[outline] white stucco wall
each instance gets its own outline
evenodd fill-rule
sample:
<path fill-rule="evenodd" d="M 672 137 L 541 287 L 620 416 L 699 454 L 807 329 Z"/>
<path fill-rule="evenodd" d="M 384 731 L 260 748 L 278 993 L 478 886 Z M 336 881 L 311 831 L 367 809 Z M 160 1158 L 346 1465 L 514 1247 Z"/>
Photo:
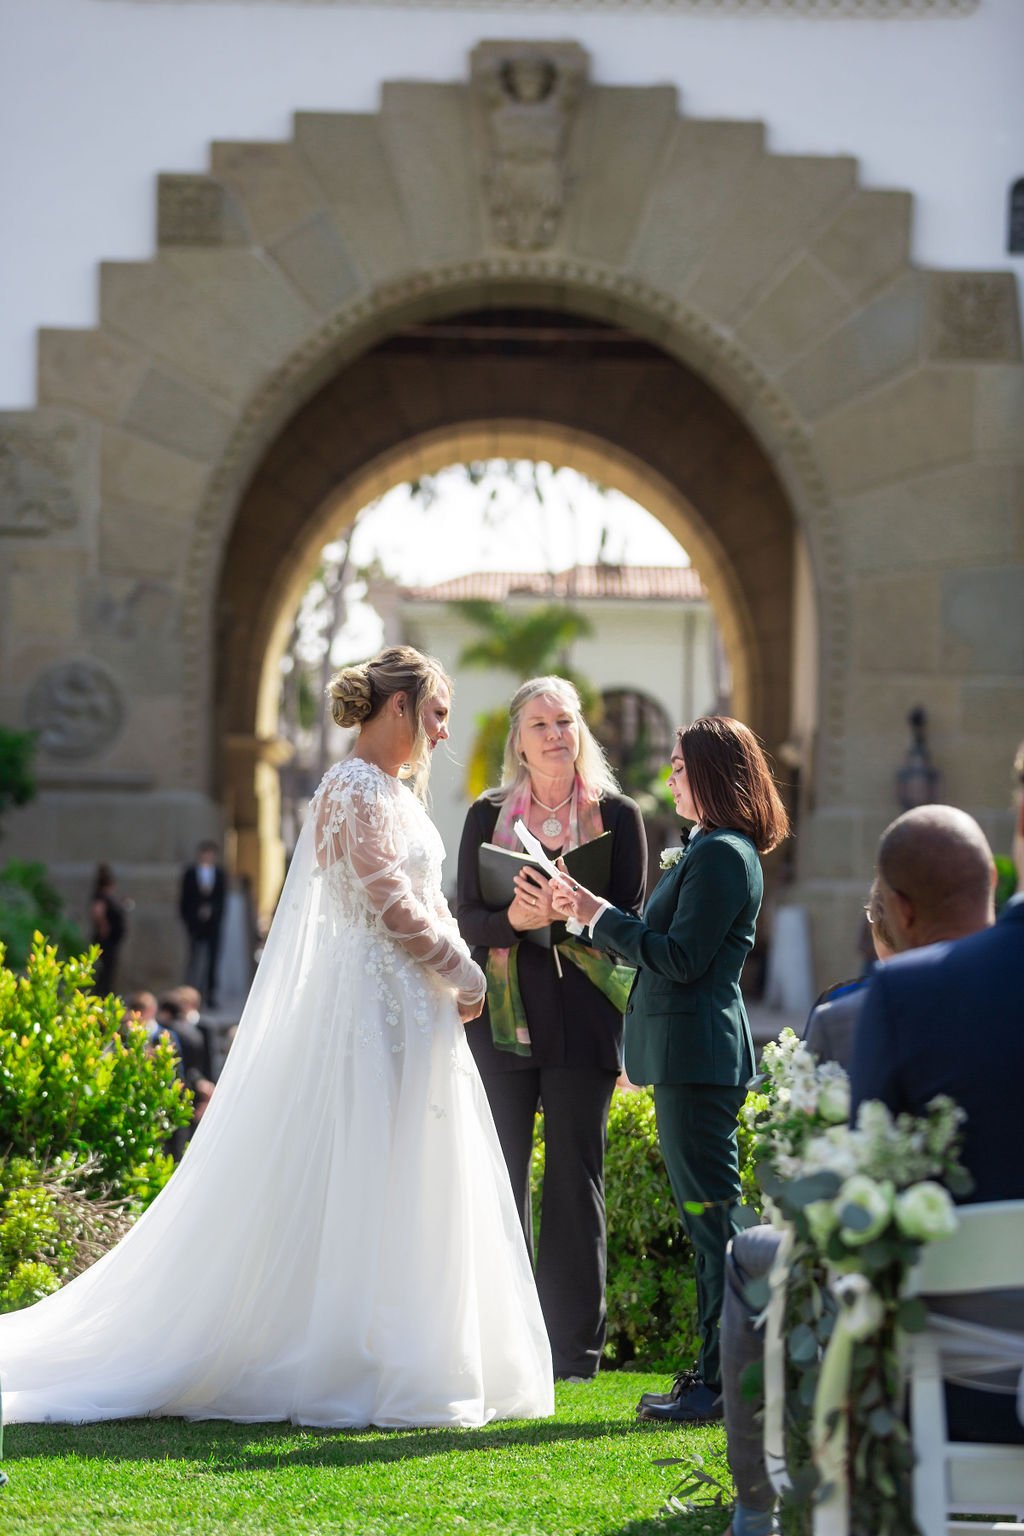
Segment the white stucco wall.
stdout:
<path fill-rule="evenodd" d="M 155 177 L 159 171 L 203 171 L 210 140 L 286 139 L 293 110 L 374 110 L 384 78 L 464 79 L 469 51 L 482 37 L 575 37 L 591 52 L 594 79 L 609 84 L 676 83 L 686 115 L 764 120 L 772 151 L 854 155 L 866 185 L 910 189 L 916 196 L 914 258 L 937 267 L 1004 268 L 1007 188 L 1024 170 L 1023 5 L 1020 0 L 984 0 L 974 15 L 875 19 L 798 16 L 782 7 L 754 15 L 708 10 L 672 14 L 624 4 L 603 14 L 556 4 L 519 9 L 348 6 L 329 0 L 0 0 L 0 199 L 4 230 L 0 275 L 0 409 L 31 404 L 34 390 L 34 332 L 38 326 L 89 326 L 96 320 L 97 264 L 101 259 L 141 259 L 153 253 Z"/>

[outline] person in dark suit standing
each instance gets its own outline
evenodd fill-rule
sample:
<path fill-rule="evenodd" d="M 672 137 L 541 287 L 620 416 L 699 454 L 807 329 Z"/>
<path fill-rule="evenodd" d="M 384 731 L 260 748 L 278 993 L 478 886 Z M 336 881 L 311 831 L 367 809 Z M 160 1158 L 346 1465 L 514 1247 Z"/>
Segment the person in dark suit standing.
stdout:
<path fill-rule="evenodd" d="M 629 983 L 623 969 L 588 945 L 567 938 L 553 949 L 522 941 L 525 932 L 555 923 L 547 879 L 527 867 L 516 876 L 516 897 L 505 911 L 486 908 L 480 890 L 479 849 L 486 842 L 522 851 L 512 826 L 520 815 L 553 857 L 607 832 L 611 834 L 611 897 L 624 911 L 638 912 L 646 884 L 646 839 L 638 806 L 622 795 L 600 748 L 584 720 L 577 690 L 565 679 L 549 676 L 524 682 L 512 699 L 501 787 L 485 792 L 468 811 L 459 854 L 457 914 L 460 930 L 488 979 L 487 1006 L 466 1033 L 486 1090 L 528 1242 L 533 1251 L 530 1180 L 534 1125 L 538 1107 L 544 1113 L 545 1159 L 537 1280 L 557 1378 L 589 1379 L 598 1372 L 606 1334 L 604 1160 L 608 1111 L 622 1060 L 623 1013 Z"/>
<path fill-rule="evenodd" d="M 696 824 L 686 847 L 663 855 L 664 872 L 642 919 L 614 907 L 566 879 L 553 894 L 555 909 L 587 925 L 595 947 L 616 952 L 639 966 L 626 1013 L 625 1065 L 633 1083 L 653 1084 L 659 1138 L 681 1219 L 694 1248 L 701 1350 L 696 1369 L 681 1372 L 668 1394 L 643 1394 L 637 1409 L 641 1418 L 672 1423 L 703 1423 L 722 1417 L 719 1335 L 726 1247 L 737 1226 L 733 1214 L 741 1195 L 738 1165 L 737 1116 L 754 1070 L 753 1044 L 739 983 L 743 964 L 752 946 L 764 887 L 759 855 L 773 849 L 788 833 L 788 820 L 766 759 L 752 731 L 735 719 L 700 717 L 676 737 L 669 783 L 679 816 Z"/>
<path fill-rule="evenodd" d="M 199 990 L 207 1007 L 217 1008 L 217 976 L 222 923 L 226 896 L 226 880 L 224 871 L 219 862 L 219 848 L 213 841 L 204 841 L 198 845 L 195 862 L 185 869 L 180 890 L 179 911 L 188 935 L 189 949 L 187 965 L 187 983 Z"/>

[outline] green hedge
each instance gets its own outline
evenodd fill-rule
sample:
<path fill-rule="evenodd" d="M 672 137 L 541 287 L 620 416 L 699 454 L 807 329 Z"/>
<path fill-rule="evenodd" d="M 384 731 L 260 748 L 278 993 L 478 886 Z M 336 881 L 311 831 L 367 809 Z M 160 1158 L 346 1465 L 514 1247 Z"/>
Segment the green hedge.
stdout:
<path fill-rule="evenodd" d="M 657 1139 L 653 1098 L 649 1091 L 615 1091 L 611 1107 L 606 1158 L 606 1195 L 608 1247 L 606 1363 L 610 1366 L 676 1371 L 694 1361 L 699 1348 L 692 1246 L 683 1234 Z M 544 1165 L 543 1119 L 539 1118 L 535 1141 L 533 1167 L 535 1230 L 539 1235 L 539 1195 Z"/>
<path fill-rule="evenodd" d="M 144 1027 L 121 1024 L 122 1003 L 114 996 L 99 998 L 90 991 L 96 950 L 64 961 L 38 932 L 32 940 L 24 975 L 6 966 L 0 945 L 0 1311 L 26 1304 L 53 1290 L 115 1242 L 132 1214 L 147 1206 L 170 1177 L 174 1164 L 164 1146 L 174 1130 L 190 1123 L 190 1096 L 178 1077 L 170 1044 L 149 1045 Z"/>

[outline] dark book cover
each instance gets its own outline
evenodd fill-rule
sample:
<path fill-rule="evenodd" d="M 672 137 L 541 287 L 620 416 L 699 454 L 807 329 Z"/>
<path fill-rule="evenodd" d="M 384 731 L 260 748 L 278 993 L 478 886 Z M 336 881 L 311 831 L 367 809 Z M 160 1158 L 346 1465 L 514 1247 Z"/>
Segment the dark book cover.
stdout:
<path fill-rule="evenodd" d="M 514 877 L 523 866 L 531 866 L 547 878 L 537 860 L 526 852 L 503 848 L 491 843 L 482 843 L 479 850 L 479 873 L 481 893 L 484 904 L 491 910 L 506 910 L 515 896 Z M 611 832 L 605 832 L 599 837 L 568 851 L 563 857 L 571 878 L 596 895 L 606 896 L 611 874 Z M 564 923 L 560 922 L 538 929 L 520 932 L 520 939 L 548 948 L 563 941 L 567 932 Z"/>

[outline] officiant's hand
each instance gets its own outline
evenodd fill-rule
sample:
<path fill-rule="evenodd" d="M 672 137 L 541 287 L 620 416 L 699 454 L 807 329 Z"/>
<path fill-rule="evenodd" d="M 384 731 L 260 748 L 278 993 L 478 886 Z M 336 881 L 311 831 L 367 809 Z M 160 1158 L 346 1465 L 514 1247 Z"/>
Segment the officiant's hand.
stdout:
<path fill-rule="evenodd" d="M 533 930 L 545 927 L 558 918 L 551 905 L 550 881 L 530 866 L 523 866 L 513 880 L 517 894 L 508 909 L 508 919 L 512 927 L 519 931 Z"/>
<path fill-rule="evenodd" d="M 560 859 L 556 863 L 561 873 L 561 879 L 551 881 L 551 897 L 554 910 L 557 916 L 563 919 L 573 919 L 586 928 L 602 908 L 601 900 L 574 881 L 565 867 L 564 861 Z"/>

